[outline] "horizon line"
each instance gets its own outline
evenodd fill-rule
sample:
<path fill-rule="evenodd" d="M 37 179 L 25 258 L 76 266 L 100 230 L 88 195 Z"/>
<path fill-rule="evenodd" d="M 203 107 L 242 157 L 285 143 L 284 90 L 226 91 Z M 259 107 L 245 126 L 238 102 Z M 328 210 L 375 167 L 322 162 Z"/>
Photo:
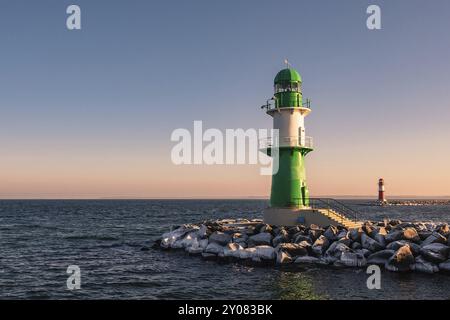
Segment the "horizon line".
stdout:
<path fill-rule="evenodd" d="M 113 196 L 109 197 L 58 197 L 54 198 L 48 197 L 35 197 L 13 198 L 4 198 L 0 197 L 0 201 L 4 200 L 268 200 L 271 198 L 267 196 L 249 196 L 245 197 L 239 196 L 219 196 L 215 197 L 201 196 L 179 197 L 148 197 L 126 196 Z M 372 195 L 316 195 L 309 198 L 328 198 L 347 199 L 351 200 L 355 199 L 368 200 L 372 200 L 376 201 L 379 197 Z M 393 200 L 400 199 L 450 199 L 450 195 L 439 196 L 433 195 L 428 196 L 412 195 L 393 195 L 386 198 Z"/>

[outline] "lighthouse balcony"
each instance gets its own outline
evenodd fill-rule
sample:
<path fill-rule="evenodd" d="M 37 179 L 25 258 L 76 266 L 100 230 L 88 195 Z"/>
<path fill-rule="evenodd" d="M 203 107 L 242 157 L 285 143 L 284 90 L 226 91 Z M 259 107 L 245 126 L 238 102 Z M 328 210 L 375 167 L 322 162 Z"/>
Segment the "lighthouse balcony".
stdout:
<path fill-rule="evenodd" d="M 291 136 L 287 137 L 275 137 L 277 138 L 272 137 L 261 139 L 259 142 L 259 149 L 269 149 L 279 147 L 294 147 L 313 150 L 313 138 L 309 136 L 306 136 L 302 138 L 297 136 Z"/>
<path fill-rule="evenodd" d="M 265 110 L 267 114 L 272 115 L 276 112 L 281 112 L 282 110 L 286 111 L 287 110 L 291 112 L 291 113 L 297 110 L 301 112 L 304 116 L 308 115 L 311 111 L 311 103 L 310 99 L 306 99 L 306 103 L 295 103 L 293 104 L 289 103 L 285 104 L 281 103 L 275 103 L 276 99 L 274 98 L 270 98 L 272 99 L 267 100 L 266 104 L 260 107 Z"/>
<path fill-rule="evenodd" d="M 305 115 L 305 116 L 311 113 L 311 108 L 308 106 L 302 105 L 304 106 L 296 107 L 278 107 L 278 108 L 272 105 L 268 106 L 263 106 L 263 107 L 266 111 L 266 113 L 272 116 L 276 112 L 281 112 L 283 109 L 284 111 L 289 110 L 291 113 L 297 110 L 301 112 L 301 114 Z"/>

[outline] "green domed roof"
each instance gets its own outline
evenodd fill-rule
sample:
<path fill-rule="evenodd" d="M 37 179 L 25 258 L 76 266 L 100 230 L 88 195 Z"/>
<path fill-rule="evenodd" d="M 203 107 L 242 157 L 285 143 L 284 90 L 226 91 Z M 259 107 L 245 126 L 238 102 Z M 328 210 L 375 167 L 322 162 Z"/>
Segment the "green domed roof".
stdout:
<path fill-rule="evenodd" d="M 302 82 L 301 76 L 300 75 L 295 69 L 291 68 L 287 68 L 280 71 L 279 71 L 274 80 L 275 84 L 283 82 Z"/>

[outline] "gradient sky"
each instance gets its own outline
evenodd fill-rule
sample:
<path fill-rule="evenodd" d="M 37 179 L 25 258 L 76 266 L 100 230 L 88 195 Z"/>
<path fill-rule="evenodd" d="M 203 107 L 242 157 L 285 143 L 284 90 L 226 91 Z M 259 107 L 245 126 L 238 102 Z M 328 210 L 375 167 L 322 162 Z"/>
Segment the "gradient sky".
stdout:
<path fill-rule="evenodd" d="M 376 195 L 378 177 L 385 177 L 388 195 L 450 196 L 450 2 L 446 0 L 420 1 L 364 1 L 358 0 L 336 1 L 201 0 L 179 1 L 106 1 L 62 0 L 45 1 L 1 0 L 0 5 L 0 198 L 197 197 L 236 197 L 269 196 L 271 177 L 259 176 L 259 166 L 174 166 L 170 160 L 171 132 L 177 128 L 192 128 L 194 120 L 203 120 L 205 128 L 271 128 L 271 118 L 258 108 L 273 94 L 273 79 L 286 57 L 302 75 L 304 96 L 312 99 L 313 112 L 306 119 L 307 134 L 314 137 L 316 148 L 307 158 L 307 174 L 311 195 Z M 82 31 L 68 31 L 65 26 L 66 7 L 73 3 L 80 5 L 82 12 Z M 366 27 L 366 9 L 369 4 L 379 4 L 382 11 L 382 31 L 369 31 Z"/>

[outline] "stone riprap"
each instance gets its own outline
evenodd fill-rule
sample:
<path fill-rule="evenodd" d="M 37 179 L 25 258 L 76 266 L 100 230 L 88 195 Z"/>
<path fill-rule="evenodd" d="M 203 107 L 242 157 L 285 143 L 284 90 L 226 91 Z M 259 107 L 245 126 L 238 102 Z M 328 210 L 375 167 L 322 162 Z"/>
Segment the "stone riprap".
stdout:
<path fill-rule="evenodd" d="M 406 272 L 413 271 L 427 273 L 450 272 L 450 228 L 446 223 L 424 222 L 402 222 L 398 220 L 385 220 L 381 222 L 367 221 L 360 228 L 348 230 L 343 227 L 331 225 L 325 228 L 312 225 L 308 227 L 301 225 L 290 227 L 278 227 L 265 224 L 260 220 L 229 219 L 225 220 L 206 221 L 198 224 L 187 224 L 177 227 L 166 233 L 155 243 L 155 247 L 166 250 L 175 249 L 183 250 L 192 255 L 199 255 L 207 260 L 230 261 L 240 261 L 253 264 L 305 266 L 312 265 L 327 265 L 339 267 L 362 267 L 375 264 L 394 272 Z"/>

